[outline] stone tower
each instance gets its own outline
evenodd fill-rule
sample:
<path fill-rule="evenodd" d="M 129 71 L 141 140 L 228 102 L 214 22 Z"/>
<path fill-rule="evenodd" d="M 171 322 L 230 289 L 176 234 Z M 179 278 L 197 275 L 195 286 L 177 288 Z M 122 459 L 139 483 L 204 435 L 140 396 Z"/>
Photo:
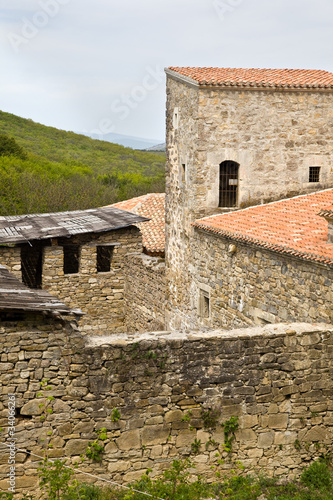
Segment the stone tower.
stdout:
<path fill-rule="evenodd" d="M 316 70 L 288 70 L 209 68 L 167 68 L 167 157 L 166 196 L 166 261 L 167 291 L 167 328 L 197 327 L 189 322 L 183 308 L 197 307 L 193 300 L 191 239 L 192 233 L 191 223 L 198 218 L 322 189 L 333 186 L 333 73 Z"/>

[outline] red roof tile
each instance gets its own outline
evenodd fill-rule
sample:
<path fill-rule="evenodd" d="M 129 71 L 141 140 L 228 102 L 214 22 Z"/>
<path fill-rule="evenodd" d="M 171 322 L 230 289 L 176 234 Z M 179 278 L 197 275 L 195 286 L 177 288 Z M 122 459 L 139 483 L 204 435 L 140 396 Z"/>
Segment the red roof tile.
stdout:
<path fill-rule="evenodd" d="M 323 191 L 275 202 L 221 215 L 212 216 L 195 221 L 194 226 L 238 241 L 248 242 L 277 252 L 294 255 L 303 259 L 333 265 L 333 244 L 328 244 L 328 222 L 317 213 L 321 210 L 329 208 L 333 201 L 333 189 Z"/>
<path fill-rule="evenodd" d="M 201 86 L 210 85 L 217 86 L 254 87 L 269 87 L 296 88 L 333 88 L 333 73 L 321 70 L 287 69 L 243 69 L 239 68 L 189 67 L 170 67 L 169 70 L 196 82 Z"/>
<path fill-rule="evenodd" d="M 150 218 L 152 220 L 135 225 L 141 229 L 143 240 L 143 247 L 148 253 L 155 254 L 164 254 L 165 250 L 165 193 L 150 193 L 139 197 L 117 203 L 112 205 L 113 207 L 128 211 Z"/>

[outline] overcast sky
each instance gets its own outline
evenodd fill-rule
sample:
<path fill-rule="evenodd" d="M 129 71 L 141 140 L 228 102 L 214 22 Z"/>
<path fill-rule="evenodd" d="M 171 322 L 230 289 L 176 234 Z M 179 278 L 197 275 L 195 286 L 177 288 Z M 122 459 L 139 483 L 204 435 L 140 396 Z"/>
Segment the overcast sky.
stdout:
<path fill-rule="evenodd" d="M 167 66 L 200 66 L 321 69 L 333 71 L 333 0 L 58 0 L 0 0 L 1 15 L 0 84 L 0 109 L 48 125 L 67 130 L 104 133 L 112 132 L 164 141 L 165 103 L 165 79 L 163 68 Z"/>

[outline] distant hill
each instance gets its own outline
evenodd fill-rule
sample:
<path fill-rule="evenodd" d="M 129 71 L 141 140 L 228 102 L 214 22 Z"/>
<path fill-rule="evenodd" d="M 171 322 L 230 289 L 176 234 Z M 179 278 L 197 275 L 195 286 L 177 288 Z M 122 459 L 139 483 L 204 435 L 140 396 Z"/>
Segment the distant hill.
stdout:
<path fill-rule="evenodd" d="M 164 192 L 164 179 L 165 157 L 164 153 L 138 151 L 105 141 L 95 140 L 83 135 L 48 127 L 14 115 L 0 111 L 0 133 L 13 138 L 26 154 L 26 159 L 9 156 L 0 156 L 0 215 L 80 209 L 109 204 L 146 193 L 150 191 Z"/>
<path fill-rule="evenodd" d="M 150 151 L 158 150 L 159 151 L 164 151 L 165 147 L 161 149 L 154 149 L 161 145 L 161 139 L 148 139 L 125 135 L 112 133 L 106 134 L 87 134 L 83 134 L 94 139 L 101 140 L 122 145 L 125 147 L 128 147 L 139 150 Z"/>
<path fill-rule="evenodd" d="M 166 143 L 162 143 L 148 148 L 143 151 L 148 151 L 165 152 L 166 150 Z"/>

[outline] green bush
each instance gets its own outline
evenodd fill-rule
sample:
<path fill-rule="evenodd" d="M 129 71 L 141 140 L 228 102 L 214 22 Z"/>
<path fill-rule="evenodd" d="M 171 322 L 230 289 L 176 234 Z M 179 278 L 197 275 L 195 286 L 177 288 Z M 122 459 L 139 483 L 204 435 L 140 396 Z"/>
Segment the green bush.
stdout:
<path fill-rule="evenodd" d="M 301 483 L 310 488 L 314 488 L 319 490 L 332 489 L 332 479 L 330 471 L 326 463 L 317 461 L 312 463 L 309 467 L 302 472 L 300 479 Z"/>

